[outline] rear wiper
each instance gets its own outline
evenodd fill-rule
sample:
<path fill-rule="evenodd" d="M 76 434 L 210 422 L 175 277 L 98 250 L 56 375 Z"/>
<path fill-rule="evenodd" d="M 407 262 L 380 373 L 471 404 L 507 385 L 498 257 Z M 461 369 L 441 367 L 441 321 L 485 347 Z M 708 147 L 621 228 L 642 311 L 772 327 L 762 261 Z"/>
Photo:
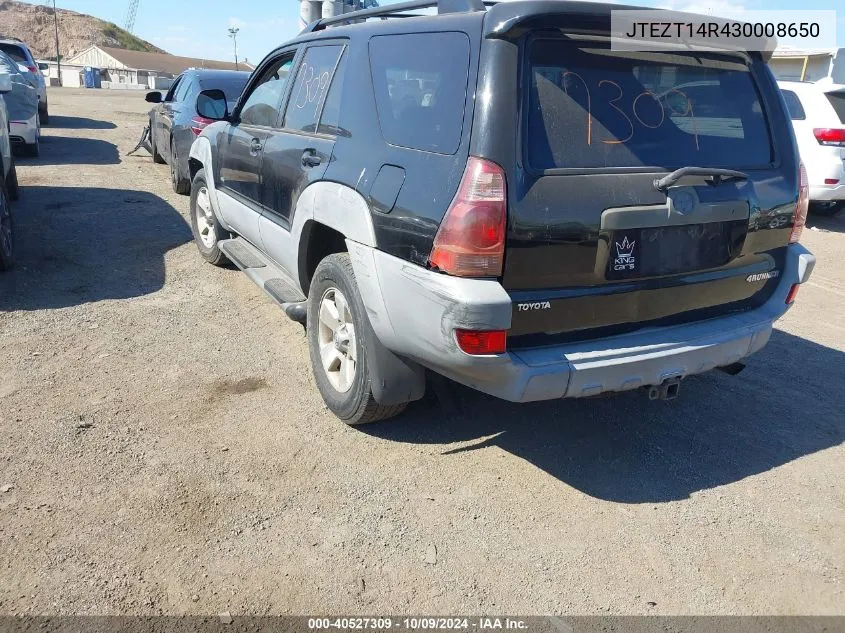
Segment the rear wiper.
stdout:
<path fill-rule="evenodd" d="M 698 167 L 683 167 L 659 179 L 654 179 L 654 187 L 659 191 L 665 191 L 670 187 L 674 185 L 682 179 L 690 176 L 704 177 L 709 184 L 718 185 L 724 180 L 736 179 L 747 180 L 747 174 L 738 171 L 726 169 Z"/>

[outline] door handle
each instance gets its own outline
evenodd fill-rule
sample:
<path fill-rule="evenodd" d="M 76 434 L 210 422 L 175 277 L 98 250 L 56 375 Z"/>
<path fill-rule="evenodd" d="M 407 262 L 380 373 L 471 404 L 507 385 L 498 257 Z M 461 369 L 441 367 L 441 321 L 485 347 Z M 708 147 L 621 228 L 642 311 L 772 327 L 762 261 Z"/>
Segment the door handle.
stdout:
<path fill-rule="evenodd" d="M 250 144 L 250 153 L 252 156 L 256 156 L 260 153 L 262 149 L 262 144 L 259 138 L 253 138 Z"/>
<path fill-rule="evenodd" d="M 322 162 L 322 158 L 318 155 L 315 149 L 311 148 L 306 149 L 302 156 L 302 165 L 307 168 L 319 166 Z"/>

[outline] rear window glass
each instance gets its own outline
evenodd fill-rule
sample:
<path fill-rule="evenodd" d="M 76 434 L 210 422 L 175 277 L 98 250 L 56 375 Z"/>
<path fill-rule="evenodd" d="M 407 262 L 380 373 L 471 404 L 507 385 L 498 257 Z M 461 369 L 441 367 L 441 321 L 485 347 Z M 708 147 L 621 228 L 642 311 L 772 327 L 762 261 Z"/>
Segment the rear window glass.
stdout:
<path fill-rule="evenodd" d="M 380 36 L 372 38 L 369 48 L 370 60 L 378 114 L 382 132 L 386 141 L 393 145 L 445 154 L 455 154 L 460 144 L 466 99 L 469 62 L 469 40 L 464 33 L 442 32 L 408 35 Z"/>
<path fill-rule="evenodd" d="M 17 63 L 21 63 L 25 65 L 29 65 L 29 60 L 23 50 L 18 46 L 11 44 L 0 44 L 0 49 L 10 57 Z"/>
<path fill-rule="evenodd" d="M 841 92 L 825 93 L 827 98 L 836 112 L 841 122 L 845 125 L 845 91 L 839 91 Z"/>
<path fill-rule="evenodd" d="M 805 120 L 806 116 L 805 112 L 796 93 L 788 90 L 782 90 L 782 94 L 784 98 L 790 118 L 793 120 Z"/>
<path fill-rule="evenodd" d="M 219 78 L 211 80 L 201 80 L 201 86 L 202 90 L 219 89 L 223 91 L 228 102 L 235 102 L 241 95 L 249 78 L 247 75 L 242 78 Z"/>
<path fill-rule="evenodd" d="M 767 124 L 748 65 L 735 57 L 679 53 L 646 53 L 614 52 L 605 47 L 539 39 L 530 48 L 527 142 L 528 163 L 535 169 L 661 166 L 675 168 L 684 166 L 741 167 L 769 164 L 773 158 Z"/>

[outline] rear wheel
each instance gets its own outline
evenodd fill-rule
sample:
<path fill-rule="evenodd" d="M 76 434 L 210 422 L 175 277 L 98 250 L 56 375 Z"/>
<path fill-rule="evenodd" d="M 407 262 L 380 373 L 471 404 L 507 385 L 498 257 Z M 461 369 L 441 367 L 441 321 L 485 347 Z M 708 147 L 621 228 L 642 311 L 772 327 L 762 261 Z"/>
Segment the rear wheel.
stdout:
<path fill-rule="evenodd" d="M 6 182 L 0 181 L 0 271 L 5 271 L 11 269 L 14 264 L 14 248 L 11 211 L 11 204 L 5 183 Z"/>
<path fill-rule="evenodd" d="M 325 403 L 332 412 L 346 424 L 355 425 L 379 421 L 398 415 L 407 405 L 382 406 L 373 397 L 366 337 L 373 335 L 358 291 L 350 258 L 348 252 L 327 256 L 317 267 L 309 291 L 307 325 L 307 334 L 312 367 L 318 388 Z"/>
<path fill-rule="evenodd" d="M 171 139 L 171 159 L 170 163 L 171 177 L 171 181 L 173 189 L 177 194 L 184 195 L 190 195 L 191 191 L 191 182 L 182 176 L 179 167 L 179 158 L 175 142 Z"/>
<path fill-rule="evenodd" d="M 838 202 L 818 203 L 811 203 L 809 211 L 816 215 L 830 217 L 835 215 L 844 209 L 845 209 L 845 201 L 836 201 Z"/>
<path fill-rule="evenodd" d="M 33 143 L 24 144 L 23 151 L 24 155 L 30 157 L 39 157 L 40 155 L 41 120 L 40 111 L 36 118 L 36 128 L 35 139 Z"/>
<path fill-rule="evenodd" d="M 43 105 L 39 104 L 39 109 L 41 121 L 43 125 L 49 125 L 50 120 L 48 103 L 45 102 Z"/>
<path fill-rule="evenodd" d="M 203 169 L 196 174 L 192 184 L 190 205 L 191 211 L 191 226 L 195 242 L 202 257 L 211 264 L 218 266 L 223 266 L 229 262 L 218 246 L 220 240 L 227 239 L 232 236 L 220 227 L 213 212 L 209 196 L 209 191 Z"/>

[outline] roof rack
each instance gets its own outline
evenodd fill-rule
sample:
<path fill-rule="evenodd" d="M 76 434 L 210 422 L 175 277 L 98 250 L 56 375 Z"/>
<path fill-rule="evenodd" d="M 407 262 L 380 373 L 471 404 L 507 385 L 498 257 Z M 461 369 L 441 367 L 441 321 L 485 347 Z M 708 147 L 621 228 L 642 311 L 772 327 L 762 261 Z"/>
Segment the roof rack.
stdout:
<path fill-rule="evenodd" d="M 359 10 L 332 17 L 319 19 L 306 26 L 302 33 L 308 33 L 324 29 L 328 27 L 370 18 L 405 17 L 419 17 L 418 14 L 406 14 L 407 11 L 436 7 L 439 14 L 485 11 L 485 4 L 495 4 L 489 0 L 411 0 Z"/>

